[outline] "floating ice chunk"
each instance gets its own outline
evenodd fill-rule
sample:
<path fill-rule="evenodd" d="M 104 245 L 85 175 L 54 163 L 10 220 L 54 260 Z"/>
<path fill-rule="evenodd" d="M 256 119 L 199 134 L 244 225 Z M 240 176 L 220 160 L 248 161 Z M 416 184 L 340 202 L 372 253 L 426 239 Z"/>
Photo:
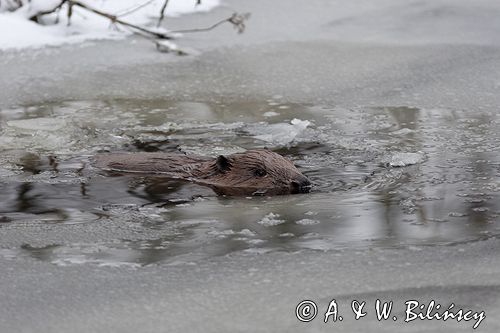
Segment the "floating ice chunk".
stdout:
<path fill-rule="evenodd" d="M 294 223 L 301 225 L 314 225 L 320 223 L 320 221 L 312 219 L 302 219 L 297 221 Z"/>
<path fill-rule="evenodd" d="M 422 152 L 419 152 L 415 153 L 397 153 L 392 156 L 389 161 L 388 164 L 393 167 L 402 167 L 416 164 L 420 163 L 424 161 L 425 156 Z"/>
<path fill-rule="evenodd" d="M 241 235 L 245 236 L 252 237 L 256 236 L 256 233 L 248 229 L 243 229 L 238 233 Z"/>
<path fill-rule="evenodd" d="M 298 128 L 300 128 L 305 129 L 310 123 L 310 122 L 306 120 L 302 120 L 295 118 L 290 123 Z"/>
<path fill-rule="evenodd" d="M 281 145 L 285 145 L 291 142 L 302 132 L 311 124 L 308 120 L 302 120 L 295 118 L 288 124 L 286 123 L 273 124 L 269 125 L 264 128 L 266 133 L 257 135 L 254 137 L 257 139 L 275 144 Z M 263 132 L 262 130 L 258 132 Z"/>
<path fill-rule="evenodd" d="M 265 117 L 272 117 L 277 116 L 280 114 L 277 112 L 273 111 L 269 111 L 267 112 L 266 112 L 262 115 Z"/>
<path fill-rule="evenodd" d="M 285 220 L 280 219 L 280 215 L 279 214 L 269 213 L 261 219 L 258 223 L 263 225 L 266 226 L 273 226 L 285 223 Z"/>
<path fill-rule="evenodd" d="M 410 134 L 415 132 L 414 130 L 407 128 L 402 128 L 400 129 L 392 132 L 390 133 L 394 135 L 398 135 L 402 136 Z"/>

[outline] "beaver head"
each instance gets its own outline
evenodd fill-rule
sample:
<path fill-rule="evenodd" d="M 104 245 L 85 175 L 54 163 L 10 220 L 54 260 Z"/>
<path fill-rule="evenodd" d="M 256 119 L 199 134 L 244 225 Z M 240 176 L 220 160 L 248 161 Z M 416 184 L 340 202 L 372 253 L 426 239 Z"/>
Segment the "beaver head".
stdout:
<path fill-rule="evenodd" d="M 212 187 L 216 193 L 224 195 L 271 195 L 304 193 L 309 192 L 312 183 L 303 175 L 297 169 L 292 162 L 278 154 L 266 149 L 260 149 L 258 150 L 250 150 L 243 153 L 238 153 L 226 156 L 221 155 L 209 164 L 210 171 L 203 170 L 200 177 L 196 177 L 198 182 Z"/>

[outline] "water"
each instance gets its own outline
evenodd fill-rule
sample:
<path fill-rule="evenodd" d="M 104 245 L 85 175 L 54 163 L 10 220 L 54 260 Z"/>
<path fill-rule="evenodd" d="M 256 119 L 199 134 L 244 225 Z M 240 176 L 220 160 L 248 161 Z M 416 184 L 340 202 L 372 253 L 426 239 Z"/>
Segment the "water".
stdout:
<path fill-rule="evenodd" d="M 189 264 L 205 258 L 243 251 L 259 253 L 313 249 L 323 251 L 341 251 L 345 248 L 435 246 L 482 240 L 500 235 L 498 197 L 500 173 L 500 117 L 496 113 L 445 109 L 421 109 L 413 107 L 360 107 L 348 109 L 322 105 L 290 104 L 279 95 L 268 100 L 256 101 L 207 102 L 159 100 L 110 100 L 57 102 L 0 111 L 0 230 L 5 233 L 31 235 L 32 242 L 21 244 L 2 244 L 0 255 L 13 260 L 19 257 L 30 257 L 64 266 L 87 263 L 105 266 L 140 266 L 154 263 Z M 217 196 L 209 189 L 193 184 L 154 177 L 107 175 L 92 167 L 91 160 L 96 153 L 114 151 L 146 151 L 183 152 L 213 156 L 261 147 L 267 147 L 291 159 L 315 184 L 311 194 L 270 197 L 234 198 Z"/>

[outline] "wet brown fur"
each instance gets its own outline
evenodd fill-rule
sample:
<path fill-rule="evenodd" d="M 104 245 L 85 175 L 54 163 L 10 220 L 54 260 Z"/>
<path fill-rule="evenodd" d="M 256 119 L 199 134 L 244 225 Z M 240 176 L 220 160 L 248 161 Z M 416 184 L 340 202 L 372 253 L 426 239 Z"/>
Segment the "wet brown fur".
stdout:
<path fill-rule="evenodd" d="M 274 195 L 307 192 L 310 186 L 309 180 L 296 169 L 292 162 L 278 154 L 266 149 L 258 149 L 215 158 L 208 158 L 200 156 L 165 153 L 126 153 L 97 155 L 96 160 L 97 167 L 111 171 L 161 175 L 171 178 L 187 180 L 210 187 L 219 195 Z"/>

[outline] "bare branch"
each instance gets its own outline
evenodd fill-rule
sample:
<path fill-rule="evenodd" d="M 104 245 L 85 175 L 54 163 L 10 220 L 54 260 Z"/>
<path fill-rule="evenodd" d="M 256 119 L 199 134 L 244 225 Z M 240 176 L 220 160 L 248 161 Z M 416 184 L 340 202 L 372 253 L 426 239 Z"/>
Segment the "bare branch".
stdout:
<path fill-rule="evenodd" d="M 188 54 L 183 50 L 179 49 L 175 44 L 159 41 L 173 39 L 172 35 L 165 33 L 156 31 L 137 25 L 130 23 L 118 17 L 126 15 L 138 10 L 149 4 L 154 0 L 146 0 L 141 4 L 123 11 L 119 14 L 114 15 L 92 7 L 78 0 L 61 0 L 54 8 L 37 13 L 28 19 L 39 23 L 39 18 L 44 15 L 50 14 L 55 12 L 59 12 L 63 5 L 67 6 L 67 12 L 68 26 L 70 23 L 73 12 L 75 6 L 103 17 L 109 19 L 112 25 L 119 26 L 126 28 L 134 33 L 152 41 L 160 52 L 169 52 L 181 55 Z M 172 31 L 168 33 L 189 33 L 209 31 L 227 22 L 233 25 L 240 34 L 245 31 L 245 23 L 250 17 L 249 13 L 242 14 L 234 13 L 231 16 L 212 25 L 206 28 L 191 29 Z M 169 0 L 165 0 L 161 9 L 158 25 L 160 25 L 165 16 L 164 14 Z M 24 6 L 23 0 L 8 0 L 16 3 L 20 2 L 20 6 Z M 196 5 L 200 4 L 202 0 L 196 0 Z"/>
<path fill-rule="evenodd" d="M 117 23 L 129 27 L 154 36 L 161 39 L 172 39 L 172 36 L 165 33 L 158 32 L 150 30 L 140 26 L 129 23 L 118 18 L 117 16 L 106 13 L 91 7 L 85 4 L 78 1 L 71 0 L 67 0 L 69 4 L 80 7 L 101 16 L 108 18 L 112 23 Z"/>
<path fill-rule="evenodd" d="M 234 12 L 230 17 L 220 21 L 206 28 L 187 29 L 183 30 L 169 31 L 172 33 L 190 33 L 203 32 L 212 30 L 221 25 L 227 22 L 232 24 L 238 31 L 238 33 L 243 33 L 246 27 L 244 22 L 249 19 L 250 13 L 239 14 Z"/>

